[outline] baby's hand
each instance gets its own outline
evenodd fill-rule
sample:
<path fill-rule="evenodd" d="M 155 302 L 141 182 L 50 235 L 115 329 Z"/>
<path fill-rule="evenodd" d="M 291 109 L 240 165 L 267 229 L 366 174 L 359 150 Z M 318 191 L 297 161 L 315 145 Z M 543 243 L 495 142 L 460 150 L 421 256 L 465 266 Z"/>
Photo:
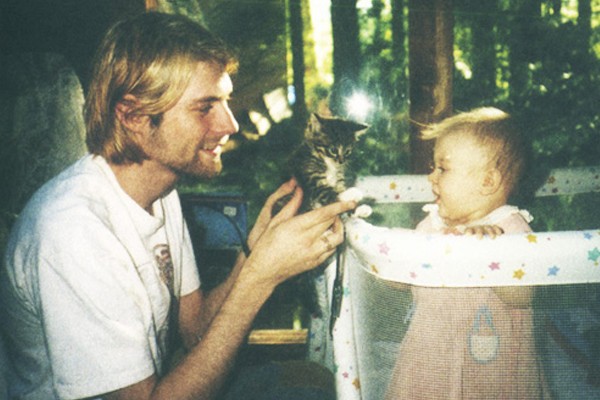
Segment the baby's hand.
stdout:
<path fill-rule="evenodd" d="M 358 206 L 355 210 L 353 214 L 354 217 L 361 218 L 367 218 L 373 213 L 372 209 L 369 205 L 363 204 Z"/>
<path fill-rule="evenodd" d="M 444 230 L 444 234 L 463 235 L 471 236 L 474 235 L 479 239 L 483 238 L 484 236 L 488 236 L 493 239 L 498 236 L 504 233 L 503 229 L 496 225 L 482 225 L 466 227 L 463 224 L 458 226 L 450 227 Z"/>
<path fill-rule="evenodd" d="M 352 187 L 339 194 L 338 199 L 342 201 L 351 201 L 360 202 L 364 196 L 361 190 L 355 187 Z M 369 205 L 363 204 L 356 208 L 352 216 L 359 218 L 365 218 L 369 217 L 372 213 L 372 209 Z"/>
<path fill-rule="evenodd" d="M 502 235 L 504 233 L 503 229 L 496 225 L 483 225 L 477 226 L 466 227 L 464 231 L 464 235 L 469 235 L 467 236 L 475 235 L 479 239 L 484 238 L 482 237 L 487 236 L 493 239 L 498 236 Z"/>

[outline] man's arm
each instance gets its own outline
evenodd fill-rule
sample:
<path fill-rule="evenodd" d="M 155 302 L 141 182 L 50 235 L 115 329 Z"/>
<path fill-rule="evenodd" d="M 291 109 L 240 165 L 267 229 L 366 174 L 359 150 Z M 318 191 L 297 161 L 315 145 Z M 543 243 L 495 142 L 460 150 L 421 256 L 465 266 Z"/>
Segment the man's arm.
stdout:
<path fill-rule="evenodd" d="M 180 331 L 185 345 L 188 349 L 197 343 L 220 308 L 238 276 L 241 269 L 246 261 L 246 255 L 240 251 L 232 270 L 226 280 L 208 293 L 197 291 L 180 299 Z M 274 205 L 280 198 L 292 194 L 296 188 L 296 182 L 292 179 L 278 188 L 266 201 L 248 237 L 248 247 L 252 249 L 257 241 L 265 231 L 273 219 L 272 210 Z"/>
<path fill-rule="evenodd" d="M 190 398 L 199 399 L 211 399 L 216 395 L 233 363 L 237 351 L 243 342 L 259 309 L 272 292 L 272 285 L 267 284 L 255 274 L 246 274 L 242 272 L 229 294 L 200 341 L 195 345 L 177 367 L 160 381 L 154 375 L 141 382 L 107 395 L 106 399 L 186 399 Z"/>
<path fill-rule="evenodd" d="M 355 207 L 355 203 L 336 203 L 299 216 L 294 216 L 300 204 L 302 195 L 298 191 L 288 205 L 265 225 L 253 244 L 252 253 L 245 262 L 236 267 L 233 275 L 219 288 L 214 298 L 209 295 L 205 300 L 198 291 L 182 298 L 182 319 L 191 317 L 187 324 L 195 318 L 202 320 L 200 331 L 202 338 L 190 351 L 174 370 L 159 381 L 155 375 L 135 384 L 106 395 L 107 399 L 204 399 L 214 398 L 220 388 L 259 310 L 272 293 L 275 287 L 288 278 L 313 268 L 325 261 L 343 240 L 343 227 L 338 215 Z M 209 307 L 213 311 L 199 314 L 188 308 L 194 306 Z M 187 343 L 192 343 L 188 333 Z M 182 329 L 191 329 L 187 325 Z"/>

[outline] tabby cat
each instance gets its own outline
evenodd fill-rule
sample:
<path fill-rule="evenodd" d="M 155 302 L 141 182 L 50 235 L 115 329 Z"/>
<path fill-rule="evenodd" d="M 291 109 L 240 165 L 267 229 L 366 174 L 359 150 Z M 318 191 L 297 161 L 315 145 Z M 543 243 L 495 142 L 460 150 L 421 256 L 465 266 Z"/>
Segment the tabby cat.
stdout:
<path fill-rule="evenodd" d="M 288 168 L 304 192 L 304 199 L 302 207 L 302 212 L 336 202 L 340 194 L 346 191 L 349 172 L 347 168 L 350 157 L 360 136 L 367 130 L 369 126 L 336 117 L 326 117 L 315 114 L 311 114 L 304 133 L 304 140 L 292 155 Z"/>
<path fill-rule="evenodd" d="M 347 186 L 349 179 L 348 162 L 360 136 L 368 129 L 366 125 L 335 117 L 326 117 L 315 114 L 311 114 L 304 132 L 304 137 L 302 142 L 292 155 L 287 166 L 288 176 L 294 176 L 304 193 L 303 202 L 300 211 L 304 212 L 336 202 L 342 194 L 348 193 Z M 315 285 L 315 278 L 323 272 L 324 265 L 316 269 L 300 275 L 295 281 L 295 290 L 299 291 L 300 300 L 309 313 L 320 317 L 323 311 L 319 309 L 318 294 Z M 342 200 L 359 200 L 350 197 Z"/>

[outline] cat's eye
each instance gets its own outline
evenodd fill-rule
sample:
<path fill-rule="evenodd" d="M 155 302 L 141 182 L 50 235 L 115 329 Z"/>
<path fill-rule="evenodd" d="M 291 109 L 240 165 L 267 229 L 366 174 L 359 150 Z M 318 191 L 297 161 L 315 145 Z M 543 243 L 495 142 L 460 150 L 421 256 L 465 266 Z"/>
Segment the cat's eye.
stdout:
<path fill-rule="evenodd" d="M 328 147 L 326 150 L 326 154 L 331 157 L 336 157 L 337 154 L 336 149 L 335 147 Z"/>
<path fill-rule="evenodd" d="M 315 145 L 315 147 L 314 147 L 318 153 L 324 154 L 328 154 L 328 148 L 324 146 L 319 145 Z"/>
<path fill-rule="evenodd" d="M 352 149 L 347 149 L 344 151 L 344 155 L 346 156 L 348 156 L 352 153 Z"/>

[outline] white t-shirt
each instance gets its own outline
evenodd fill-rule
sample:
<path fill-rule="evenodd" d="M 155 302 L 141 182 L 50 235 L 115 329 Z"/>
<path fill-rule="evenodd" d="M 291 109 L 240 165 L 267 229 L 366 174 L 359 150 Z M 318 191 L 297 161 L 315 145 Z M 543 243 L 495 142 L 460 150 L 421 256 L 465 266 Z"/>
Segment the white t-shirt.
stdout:
<path fill-rule="evenodd" d="M 6 251 L 6 269 L 0 279 L 0 292 L 3 327 L 8 339 L 7 345 L 17 377 L 10 390 L 26 399 L 81 398 L 108 392 L 136 383 L 154 374 L 160 374 L 164 351 L 164 333 L 168 319 L 170 296 L 164 277 L 169 275 L 166 266 L 173 265 L 172 278 L 174 294 L 179 297 L 198 289 L 200 283 L 189 234 L 182 216 L 178 195 L 173 191 L 153 204 L 153 215 L 148 214 L 123 191 L 104 159 L 87 155 L 41 188 L 27 205 L 12 232 Z"/>

